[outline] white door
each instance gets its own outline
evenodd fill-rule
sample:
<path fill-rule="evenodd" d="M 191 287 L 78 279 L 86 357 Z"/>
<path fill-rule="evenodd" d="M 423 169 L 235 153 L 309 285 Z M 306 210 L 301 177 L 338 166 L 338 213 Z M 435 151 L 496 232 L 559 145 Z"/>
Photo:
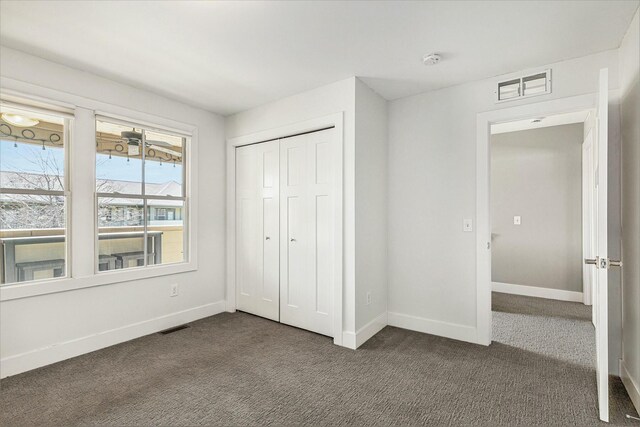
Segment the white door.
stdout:
<path fill-rule="evenodd" d="M 593 306 L 596 342 L 596 368 L 599 412 L 601 420 L 608 422 L 609 417 L 608 368 L 608 273 L 609 263 L 607 247 L 607 200 L 608 170 L 607 166 L 608 142 L 608 69 L 601 69 L 596 114 L 596 137 L 594 141 L 594 173 L 595 181 L 593 189 L 594 213 L 594 222 L 593 245 L 595 249 L 595 258 L 585 260 L 591 267 L 594 272 L 593 279 L 594 285 Z"/>
<path fill-rule="evenodd" d="M 279 321 L 279 148 L 279 141 L 263 143 L 236 148 L 236 294 L 238 310 L 244 311 L 277 321 Z"/>
<path fill-rule="evenodd" d="M 298 136 L 281 139 L 280 158 L 281 171 L 280 176 L 281 214 L 280 243 L 281 248 L 280 269 L 280 322 L 332 337 L 332 297 L 334 270 L 333 244 L 334 234 L 334 207 L 332 150 L 334 130 L 330 129 Z"/>
<path fill-rule="evenodd" d="M 595 132 L 592 128 L 588 133 L 582 145 L 582 201 L 583 205 L 582 209 L 583 231 L 583 257 L 586 259 L 595 259 L 596 251 L 594 238 L 595 228 L 594 220 L 596 216 L 595 213 L 596 204 L 594 202 L 595 188 L 594 145 L 593 141 Z M 583 301 L 585 305 L 592 305 L 593 297 L 594 276 L 595 272 L 591 265 L 584 263 L 583 270 L 583 293 L 584 297 Z M 592 321 L 595 326 L 595 306 L 592 306 Z"/>

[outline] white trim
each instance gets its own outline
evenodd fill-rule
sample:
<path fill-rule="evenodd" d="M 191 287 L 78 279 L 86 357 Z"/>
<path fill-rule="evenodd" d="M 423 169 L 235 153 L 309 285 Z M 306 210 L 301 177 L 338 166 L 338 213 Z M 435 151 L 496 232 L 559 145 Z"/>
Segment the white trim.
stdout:
<path fill-rule="evenodd" d="M 595 105 L 595 93 L 505 108 L 477 114 L 476 198 L 476 221 L 477 225 L 476 242 L 476 271 L 477 305 L 476 309 L 477 341 L 486 345 L 490 344 L 492 335 L 491 324 L 492 315 L 491 310 L 491 252 L 489 247 L 491 239 L 490 204 L 489 194 L 490 188 L 490 128 L 492 123 L 499 123 L 525 119 L 536 116 L 558 114 L 576 111 L 593 109 Z"/>
<path fill-rule="evenodd" d="M 621 379 L 637 412 L 640 413 L 640 385 L 636 384 L 628 371 L 624 362 L 624 360 L 620 359 L 619 366 L 619 370 Z"/>
<path fill-rule="evenodd" d="M 94 351 L 157 332 L 166 329 L 214 315 L 224 311 L 224 301 L 216 302 L 185 310 L 172 313 L 136 323 L 75 339 L 0 359 L 0 377 L 4 378 Z"/>
<path fill-rule="evenodd" d="M 387 312 L 384 312 L 369 322 L 355 333 L 348 331 L 343 332 L 343 337 L 342 346 L 355 350 L 387 326 L 388 323 L 387 318 Z"/>
<path fill-rule="evenodd" d="M 400 313 L 388 312 L 388 325 L 443 337 L 473 343 L 484 344 L 478 340 L 476 328 L 469 326 L 434 320 Z"/>
<path fill-rule="evenodd" d="M 550 288 L 513 284 L 498 282 L 492 282 L 492 291 L 501 293 L 534 297 L 565 301 L 583 303 L 583 293 L 581 292 L 563 290 Z"/>
<path fill-rule="evenodd" d="M 336 166 L 334 183 L 335 187 L 334 250 L 335 262 L 333 322 L 333 331 L 334 344 L 343 346 L 343 244 L 344 240 L 343 225 L 344 218 L 343 199 L 343 182 L 344 168 L 343 163 L 344 141 L 344 113 L 340 112 L 301 122 L 269 129 L 246 135 L 228 139 L 226 148 L 227 152 L 226 164 L 227 168 L 226 227 L 226 253 L 227 257 L 226 270 L 226 311 L 232 312 L 236 311 L 235 254 L 235 148 L 240 146 L 277 139 L 282 137 L 334 127 L 336 141 L 334 156 Z"/>
<path fill-rule="evenodd" d="M 59 279 L 35 281 L 26 283 L 11 284 L 0 286 L 0 301 L 5 301 L 29 297 L 92 287 L 145 279 L 161 276 L 166 276 L 181 273 L 189 272 L 197 270 L 197 262 L 194 260 L 187 263 L 181 263 L 144 267 L 128 269 L 128 271 L 122 271 L 102 272 L 99 274 L 82 277 L 64 278 Z"/>

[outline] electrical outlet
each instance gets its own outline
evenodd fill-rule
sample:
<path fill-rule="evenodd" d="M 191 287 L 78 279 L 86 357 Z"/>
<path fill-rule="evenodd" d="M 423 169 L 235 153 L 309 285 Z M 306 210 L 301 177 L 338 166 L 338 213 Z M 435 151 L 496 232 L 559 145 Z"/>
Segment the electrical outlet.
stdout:
<path fill-rule="evenodd" d="M 178 296 L 179 292 L 179 289 L 178 284 L 172 284 L 170 287 L 170 297 L 173 297 Z"/>
<path fill-rule="evenodd" d="M 367 292 L 366 295 L 366 305 L 370 305 L 372 301 L 372 297 L 370 292 Z"/>
<path fill-rule="evenodd" d="M 469 232 L 473 231 L 473 223 L 472 219 L 463 219 L 463 231 L 465 232 Z"/>

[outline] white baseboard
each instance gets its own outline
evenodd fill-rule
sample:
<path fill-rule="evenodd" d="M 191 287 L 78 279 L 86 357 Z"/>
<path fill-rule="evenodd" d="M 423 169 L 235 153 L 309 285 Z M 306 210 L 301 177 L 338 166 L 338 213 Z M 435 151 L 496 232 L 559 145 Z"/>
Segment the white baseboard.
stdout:
<path fill-rule="evenodd" d="M 0 378 L 14 375 L 84 354 L 176 326 L 220 313 L 225 311 L 225 301 L 219 301 L 147 320 L 68 341 L 6 357 L 0 360 Z"/>
<path fill-rule="evenodd" d="M 456 324 L 429 319 L 405 314 L 388 312 L 388 325 L 444 337 L 473 343 L 477 343 L 477 331 L 475 327 Z"/>
<path fill-rule="evenodd" d="M 342 339 L 342 346 L 352 349 L 356 349 L 384 328 L 387 324 L 387 313 L 384 312 L 365 325 L 356 332 L 343 332 Z"/>
<path fill-rule="evenodd" d="M 570 291 L 539 287 L 496 282 L 492 282 L 492 290 L 495 292 L 519 295 L 543 298 L 565 301 L 576 302 L 583 302 L 583 293 L 581 292 Z"/>
<path fill-rule="evenodd" d="M 620 376 L 623 383 L 637 412 L 640 413 L 640 387 L 633 379 L 630 375 L 623 360 L 620 360 Z"/>

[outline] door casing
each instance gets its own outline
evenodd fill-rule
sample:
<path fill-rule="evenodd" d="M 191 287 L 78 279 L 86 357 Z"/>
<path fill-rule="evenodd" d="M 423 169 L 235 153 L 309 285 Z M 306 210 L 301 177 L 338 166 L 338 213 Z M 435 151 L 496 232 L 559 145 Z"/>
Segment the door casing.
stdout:
<path fill-rule="evenodd" d="M 476 343 L 484 345 L 490 345 L 492 338 L 492 331 L 491 292 L 492 288 L 491 275 L 491 253 L 490 249 L 491 235 L 490 206 L 490 133 L 492 124 L 510 122 L 534 117 L 589 110 L 593 110 L 596 105 L 596 94 L 588 94 L 578 96 L 556 99 L 548 101 L 522 105 L 477 114 L 477 131 L 476 184 L 476 288 L 477 292 L 476 323 Z"/>

